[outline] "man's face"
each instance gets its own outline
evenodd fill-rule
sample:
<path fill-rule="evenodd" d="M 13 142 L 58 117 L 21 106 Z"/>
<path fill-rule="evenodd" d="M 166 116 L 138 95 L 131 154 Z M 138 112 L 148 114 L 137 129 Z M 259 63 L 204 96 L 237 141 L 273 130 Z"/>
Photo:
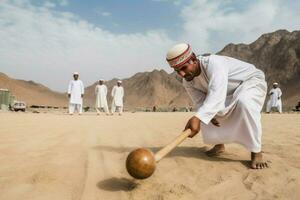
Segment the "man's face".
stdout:
<path fill-rule="evenodd" d="M 78 80 L 79 75 L 75 74 L 74 76 L 73 74 L 74 80 Z"/>
<path fill-rule="evenodd" d="M 183 65 L 179 66 L 180 67 L 173 68 L 177 73 L 180 77 L 184 78 L 188 82 L 193 80 L 194 78 L 200 74 L 200 70 L 199 68 L 198 61 L 196 60 L 191 60 L 189 61 Z"/>
<path fill-rule="evenodd" d="M 273 85 L 273 88 L 277 88 L 279 86 L 277 85 Z"/>
<path fill-rule="evenodd" d="M 99 84 L 102 85 L 103 83 L 103 81 L 99 81 Z"/>
<path fill-rule="evenodd" d="M 117 85 L 119 88 L 121 85 L 121 83 L 118 82 Z"/>

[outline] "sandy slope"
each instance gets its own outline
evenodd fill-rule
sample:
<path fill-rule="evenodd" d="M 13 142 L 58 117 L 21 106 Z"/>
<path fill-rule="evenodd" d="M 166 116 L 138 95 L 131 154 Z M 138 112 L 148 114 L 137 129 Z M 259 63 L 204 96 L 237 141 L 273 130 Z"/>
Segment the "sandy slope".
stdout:
<path fill-rule="evenodd" d="M 127 154 L 136 147 L 148 147 L 155 151 L 171 141 L 181 130 L 191 113 L 126 113 L 122 116 L 96 116 L 91 113 L 80 116 L 70 116 L 59 113 L 40 114 L 22 113 L 0 113 L 0 199 L 6 200 L 17 199 L 26 199 L 35 200 L 39 199 L 56 200 L 80 199 L 84 200 L 103 199 L 228 199 L 300 199 L 300 114 L 263 115 L 264 143 L 263 147 L 266 158 L 272 160 L 272 168 L 259 171 L 247 169 L 248 152 L 242 147 L 238 145 L 227 145 L 227 151 L 223 156 L 216 158 L 207 158 L 203 152 L 209 146 L 202 144 L 201 135 L 187 140 L 159 163 L 154 175 L 147 180 L 137 181 L 130 178 L 125 169 L 124 165 Z"/>

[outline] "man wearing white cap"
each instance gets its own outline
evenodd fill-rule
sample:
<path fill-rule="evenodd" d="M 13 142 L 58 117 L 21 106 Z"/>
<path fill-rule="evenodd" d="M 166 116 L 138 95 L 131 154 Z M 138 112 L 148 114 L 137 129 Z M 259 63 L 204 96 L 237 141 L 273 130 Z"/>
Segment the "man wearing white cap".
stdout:
<path fill-rule="evenodd" d="M 225 150 L 225 143 L 238 143 L 242 145 L 251 152 L 251 162 L 250 167 L 254 169 L 260 169 L 268 167 L 268 163 L 263 160 L 263 156 L 261 150 L 261 141 L 262 131 L 260 119 L 261 115 L 260 113 L 265 99 L 267 87 L 264 74 L 253 65 L 230 57 L 224 56 L 213 55 L 197 58 L 191 49 L 190 45 L 183 43 L 175 46 L 169 50 L 166 57 L 169 64 L 183 79 L 183 85 L 193 101 L 196 108 L 196 113 L 186 124 L 185 129 L 191 129 L 191 135 L 188 137 L 194 137 L 201 129 L 205 143 L 215 145 L 212 149 L 207 151 L 207 155 L 212 156 L 222 154 Z"/>
<path fill-rule="evenodd" d="M 273 83 L 273 87 L 270 91 L 268 95 L 270 96 L 270 98 L 268 102 L 267 103 L 266 108 L 266 112 L 269 113 L 270 113 L 271 109 L 274 107 L 276 107 L 279 113 L 282 113 L 282 103 L 281 99 L 282 93 L 281 89 L 278 87 L 278 83 L 274 82 L 276 83 Z"/>
<path fill-rule="evenodd" d="M 69 83 L 68 89 L 69 105 L 69 114 L 72 115 L 73 115 L 75 109 L 77 109 L 80 115 L 82 114 L 82 100 L 84 93 L 84 86 L 81 80 L 77 79 L 79 78 L 79 74 L 78 72 L 74 72 L 73 75 L 74 80 L 71 80 Z"/>
<path fill-rule="evenodd" d="M 96 99 L 96 110 L 98 115 L 99 115 L 101 110 L 104 110 L 107 116 L 109 113 L 107 101 L 107 89 L 106 85 L 102 84 L 104 83 L 104 81 L 103 79 L 99 79 L 99 85 L 98 83 L 95 89 Z"/>
<path fill-rule="evenodd" d="M 113 115 L 117 108 L 119 112 L 119 115 L 121 115 L 123 111 L 123 104 L 124 90 L 122 86 L 122 82 L 123 81 L 119 80 L 117 81 L 117 85 L 113 87 L 111 94 L 113 99 L 112 100 L 111 114 Z"/>

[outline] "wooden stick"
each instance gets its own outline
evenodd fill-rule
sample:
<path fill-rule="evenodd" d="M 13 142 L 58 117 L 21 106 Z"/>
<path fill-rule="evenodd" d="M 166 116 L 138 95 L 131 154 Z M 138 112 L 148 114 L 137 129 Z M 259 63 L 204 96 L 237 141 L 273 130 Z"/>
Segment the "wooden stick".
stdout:
<path fill-rule="evenodd" d="M 189 129 L 186 130 L 180 134 L 177 138 L 173 139 L 175 140 L 160 150 L 155 154 L 155 158 L 156 162 L 158 162 L 171 151 L 182 142 L 191 134 L 191 130 Z"/>

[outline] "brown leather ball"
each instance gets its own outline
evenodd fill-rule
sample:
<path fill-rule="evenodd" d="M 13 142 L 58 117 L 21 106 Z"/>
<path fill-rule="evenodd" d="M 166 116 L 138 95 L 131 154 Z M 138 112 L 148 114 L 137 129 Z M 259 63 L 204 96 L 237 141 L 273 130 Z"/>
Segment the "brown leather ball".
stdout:
<path fill-rule="evenodd" d="M 129 174 L 133 177 L 137 179 L 144 179 L 150 177 L 153 173 L 155 171 L 156 163 L 154 155 L 150 150 L 142 148 L 140 148 L 131 152 L 128 156 L 126 162 L 126 167 Z"/>

